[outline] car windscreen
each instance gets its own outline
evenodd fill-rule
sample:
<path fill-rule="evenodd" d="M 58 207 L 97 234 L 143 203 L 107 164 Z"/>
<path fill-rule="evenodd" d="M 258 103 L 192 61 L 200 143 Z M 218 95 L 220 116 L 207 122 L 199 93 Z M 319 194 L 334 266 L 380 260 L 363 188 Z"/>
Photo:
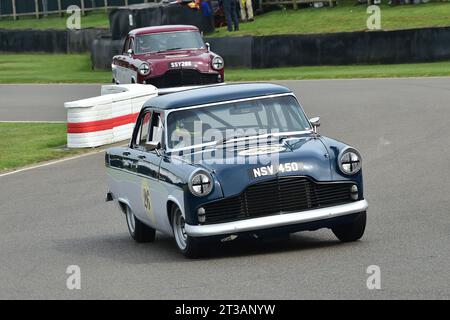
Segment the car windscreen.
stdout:
<path fill-rule="evenodd" d="M 136 37 L 136 45 L 135 52 L 139 54 L 155 52 L 161 52 L 173 50 L 184 49 L 198 49 L 205 48 L 204 42 L 199 32 L 195 31 L 179 31 L 177 32 L 168 32 L 153 34 L 141 35 Z"/>
<path fill-rule="evenodd" d="M 169 148 L 174 149 L 182 148 L 216 141 L 235 136 L 256 136 L 266 134 L 306 131 L 311 129 L 310 124 L 295 97 L 290 95 L 283 96 L 242 101 L 188 109 L 170 112 L 167 121 L 168 144 Z"/>

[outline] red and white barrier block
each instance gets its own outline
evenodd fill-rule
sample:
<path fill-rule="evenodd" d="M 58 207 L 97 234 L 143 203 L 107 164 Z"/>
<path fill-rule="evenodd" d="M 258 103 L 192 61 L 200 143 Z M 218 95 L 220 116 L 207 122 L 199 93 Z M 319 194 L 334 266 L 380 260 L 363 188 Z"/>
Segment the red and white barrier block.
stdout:
<path fill-rule="evenodd" d="M 66 102 L 64 105 L 67 110 L 67 144 L 69 148 L 74 148 L 95 147 L 125 140 L 131 138 L 132 133 L 135 121 L 144 103 L 150 98 L 158 95 L 157 87 L 149 85 L 131 84 L 129 85 L 112 85 L 102 86 L 101 96 L 70 102 Z"/>

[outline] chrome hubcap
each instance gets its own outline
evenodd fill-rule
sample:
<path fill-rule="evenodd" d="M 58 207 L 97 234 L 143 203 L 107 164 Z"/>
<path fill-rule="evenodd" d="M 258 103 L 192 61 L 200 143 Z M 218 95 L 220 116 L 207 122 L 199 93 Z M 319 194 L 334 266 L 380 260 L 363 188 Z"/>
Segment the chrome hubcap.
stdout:
<path fill-rule="evenodd" d="M 183 250 L 186 248 L 187 244 L 187 235 L 185 229 L 185 221 L 179 209 L 177 209 L 174 214 L 173 220 L 173 224 L 174 234 L 178 247 Z"/>

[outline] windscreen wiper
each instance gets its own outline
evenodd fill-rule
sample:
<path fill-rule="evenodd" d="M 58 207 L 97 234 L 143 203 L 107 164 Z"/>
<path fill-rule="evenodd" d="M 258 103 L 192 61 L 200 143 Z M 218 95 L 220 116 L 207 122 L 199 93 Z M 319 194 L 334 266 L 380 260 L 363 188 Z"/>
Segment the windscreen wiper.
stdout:
<path fill-rule="evenodd" d="M 175 47 L 177 48 L 173 48 L 161 50 L 157 51 L 157 53 L 160 53 L 170 51 L 183 49 L 180 47 Z"/>
<path fill-rule="evenodd" d="M 278 143 L 280 143 L 284 140 L 288 138 L 290 138 L 286 135 L 278 135 L 270 134 L 268 135 L 267 135 L 266 139 L 268 140 L 274 138 L 278 138 Z"/>

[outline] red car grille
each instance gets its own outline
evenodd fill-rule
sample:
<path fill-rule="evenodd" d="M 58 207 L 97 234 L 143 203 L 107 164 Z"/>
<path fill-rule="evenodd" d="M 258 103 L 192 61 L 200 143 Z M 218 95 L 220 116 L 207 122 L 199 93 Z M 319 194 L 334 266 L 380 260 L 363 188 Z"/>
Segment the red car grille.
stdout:
<path fill-rule="evenodd" d="M 200 85 L 218 83 L 219 81 L 218 74 L 211 74 L 201 73 L 195 70 L 189 69 L 181 69 L 179 70 L 169 70 L 163 75 L 159 77 L 150 78 L 146 80 L 146 84 L 151 84 L 159 88 L 180 86 L 189 85 Z"/>

